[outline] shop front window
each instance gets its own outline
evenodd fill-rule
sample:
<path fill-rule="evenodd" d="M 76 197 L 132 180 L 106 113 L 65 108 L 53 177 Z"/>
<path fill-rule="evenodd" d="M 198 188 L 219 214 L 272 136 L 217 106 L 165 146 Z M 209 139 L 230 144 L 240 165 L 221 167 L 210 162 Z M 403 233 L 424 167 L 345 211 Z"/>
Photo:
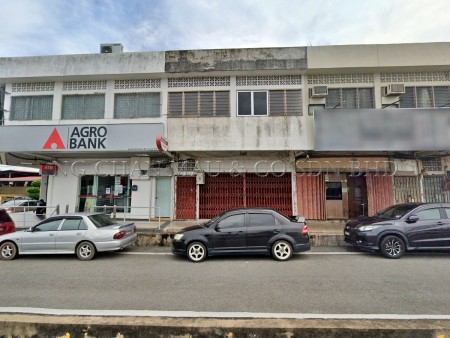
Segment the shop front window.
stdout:
<path fill-rule="evenodd" d="M 342 184 L 339 182 L 327 182 L 326 185 L 326 200 L 342 200 Z"/>
<path fill-rule="evenodd" d="M 116 212 L 130 212 L 131 198 L 130 190 L 131 182 L 128 175 L 124 176 L 100 176 L 86 175 L 81 178 L 80 185 L 79 205 L 78 210 L 81 211 L 103 211 L 105 207 L 108 212 L 112 212 L 112 207 L 116 205 Z"/>

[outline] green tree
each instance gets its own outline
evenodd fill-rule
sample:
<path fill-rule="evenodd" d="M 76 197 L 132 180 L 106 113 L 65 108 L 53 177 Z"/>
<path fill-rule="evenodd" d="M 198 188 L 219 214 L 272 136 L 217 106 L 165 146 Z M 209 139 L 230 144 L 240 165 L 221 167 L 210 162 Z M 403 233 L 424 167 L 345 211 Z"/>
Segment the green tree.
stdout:
<path fill-rule="evenodd" d="M 40 189 L 41 181 L 39 180 L 35 181 L 34 180 L 31 184 L 31 188 L 29 188 L 26 190 L 28 194 L 28 196 L 34 199 L 39 199 L 40 195 Z"/>

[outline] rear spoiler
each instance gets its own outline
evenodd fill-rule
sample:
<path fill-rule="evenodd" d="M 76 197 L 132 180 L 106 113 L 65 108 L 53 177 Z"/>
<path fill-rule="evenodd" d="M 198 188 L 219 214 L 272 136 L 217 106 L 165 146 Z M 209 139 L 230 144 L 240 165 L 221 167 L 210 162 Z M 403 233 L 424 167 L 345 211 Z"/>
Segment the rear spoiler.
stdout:
<path fill-rule="evenodd" d="M 292 215 L 294 216 L 290 216 L 288 217 L 292 220 L 290 221 L 301 223 L 305 223 L 306 225 L 306 221 L 305 217 L 301 216 L 296 216 Z"/>

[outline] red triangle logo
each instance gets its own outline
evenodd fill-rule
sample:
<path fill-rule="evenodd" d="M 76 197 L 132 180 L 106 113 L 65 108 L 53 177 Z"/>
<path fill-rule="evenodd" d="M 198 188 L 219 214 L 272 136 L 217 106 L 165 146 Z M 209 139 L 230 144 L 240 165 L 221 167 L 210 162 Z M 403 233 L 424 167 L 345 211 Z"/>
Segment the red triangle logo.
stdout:
<path fill-rule="evenodd" d="M 54 129 L 45 143 L 42 149 L 65 149 L 64 143 L 63 142 L 56 128 L 54 128 Z M 52 147 L 55 143 L 56 144 L 56 148 L 52 148 Z"/>

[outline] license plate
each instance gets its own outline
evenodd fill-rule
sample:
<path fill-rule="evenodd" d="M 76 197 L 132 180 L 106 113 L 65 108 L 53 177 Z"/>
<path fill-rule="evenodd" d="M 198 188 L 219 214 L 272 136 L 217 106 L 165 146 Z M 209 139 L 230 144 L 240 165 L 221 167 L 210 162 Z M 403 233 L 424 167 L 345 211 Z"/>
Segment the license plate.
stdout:
<path fill-rule="evenodd" d="M 351 234 L 347 231 L 345 231 L 344 234 L 348 236 Z"/>

